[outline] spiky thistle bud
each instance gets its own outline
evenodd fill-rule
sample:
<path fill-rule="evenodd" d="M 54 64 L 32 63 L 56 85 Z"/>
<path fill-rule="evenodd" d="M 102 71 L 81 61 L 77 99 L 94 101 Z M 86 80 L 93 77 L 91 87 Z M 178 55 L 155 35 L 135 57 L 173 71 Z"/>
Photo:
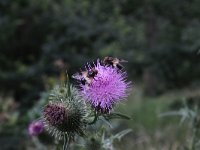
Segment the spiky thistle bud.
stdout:
<path fill-rule="evenodd" d="M 59 85 L 52 90 L 50 95 L 49 98 L 49 103 L 44 107 L 43 112 L 43 116 L 45 124 L 45 126 L 50 133 L 56 137 L 60 139 L 64 134 L 69 134 L 67 135 L 73 136 L 76 134 L 78 134 L 82 136 L 84 135 L 85 119 L 87 117 L 86 106 L 84 102 L 78 92 L 74 87 L 70 86 L 71 87 L 64 86 L 60 87 Z"/>

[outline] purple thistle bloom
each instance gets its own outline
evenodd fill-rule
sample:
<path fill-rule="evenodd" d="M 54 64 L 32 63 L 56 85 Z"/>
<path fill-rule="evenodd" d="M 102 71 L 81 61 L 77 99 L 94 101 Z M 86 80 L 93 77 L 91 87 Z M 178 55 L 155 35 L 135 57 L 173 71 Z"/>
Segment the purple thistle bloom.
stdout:
<path fill-rule="evenodd" d="M 30 136 L 36 136 L 43 132 L 44 129 L 44 125 L 42 121 L 35 121 L 30 123 L 28 128 L 28 132 Z"/>
<path fill-rule="evenodd" d="M 104 113 L 109 113 L 112 108 L 113 104 L 114 104 L 126 98 L 128 94 L 127 93 L 127 92 L 130 88 L 131 82 L 127 82 L 126 79 L 127 75 L 125 71 L 120 70 L 111 66 L 102 65 L 98 59 L 97 64 L 94 65 L 94 69 L 98 71 L 98 73 L 97 74 L 89 85 L 80 84 L 82 90 L 81 91 L 84 98 L 98 111 L 100 111 Z M 89 70 L 93 68 L 89 64 L 86 68 L 90 69 Z"/>

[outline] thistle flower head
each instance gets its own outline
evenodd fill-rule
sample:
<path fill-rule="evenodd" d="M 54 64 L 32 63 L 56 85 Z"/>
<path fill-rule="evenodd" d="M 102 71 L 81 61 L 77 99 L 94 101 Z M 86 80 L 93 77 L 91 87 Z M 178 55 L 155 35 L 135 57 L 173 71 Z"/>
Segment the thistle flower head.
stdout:
<path fill-rule="evenodd" d="M 58 104 L 51 103 L 53 104 L 48 104 L 44 107 L 44 111 L 43 112 L 44 116 L 49 123 L 53 126 L 57 127 L 59 130 L 63 131 L 67 131 L 68 121 L 69 117 L 68 119 L 68 112 L 67 108 L 64 107 L 62 103 L 56 103 Z"/>
<path fill-rule="evenodd" d="M 43 132 L 44 128 L 44 126 L 43 122 L 39 120 L 40 121 L 34 121 L 30 123 L 28 128 L 28 132 L 30 136 L 36 136 Z"/>
<path fill-rule="evenodd" d="M 109 112 L 112 108 L 113 104 L 114 104 L 126 98 L 127 96 L 127 92 L 130 88 L 131 83 L 126 81 L 126 76 L 127 78 L 126 72 L 118 69 L 111 66 L 102 65 L 99 60 L 98 62 L 97 60 L 97 64 L 94 64 L 94 68 L 89 65 L 87 66 L 88 70 L 94 69 L 98 72 L 95 76 L 91 83 L 88 85 L 80 84 L 81 90 L 81 92 L 83 96 L 86 100 L 88 102 L 98 111 L 105 113 Z"/>
<path fill-rule="evenodd" d="M 74 136 L 76 132 L 78 135 L 83 135 L 83 131 L 85 124 L 86 110 L 86 106 L 84 102 L 78 92 L 75 88 L 71 86 L 70 89 L 70 95 L 69 95 L 67 87 L 57 87 L 53 90 L 52 91 L 49 98 L 50 100 L 48 104 L 44 107 L 43 112 L 43 116 L 45 124 L 45 126 L 50 133 L 51 133 L 60 139 L 63 135 L 63 133 L 67 133 L 69 135 Z"/>

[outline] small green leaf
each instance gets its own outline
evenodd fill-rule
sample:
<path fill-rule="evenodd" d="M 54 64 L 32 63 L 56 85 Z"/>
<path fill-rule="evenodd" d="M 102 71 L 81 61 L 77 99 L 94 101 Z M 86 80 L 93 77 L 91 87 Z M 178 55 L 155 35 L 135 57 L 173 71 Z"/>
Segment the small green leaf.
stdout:
<path fill-rule="evenodd" d="M 67 90 L 68 90 L 67 93 L 69 98 L 71 96 L 71 92 L 69 79 L 68 72 L 66 70 L 66 74 L 67 78 L 66 76 L 67 80 L 66 78 Z"/>
<path fill-rule="evenodd" d="M 133 131 L 131 130 L 133 129 L 127 129 L 125 130 L 124 130 L 120 132 L 113 136 L 115 137 L 112 138 L 117 139 L 120 141 L 122 137 L 123 137 L 127 134 Z"/>
<path fill-rule="evenodd" d="M 115 112 L 108 114 L 104 114 L 103 116 L 106 120 L 117 119 L 125 119 L 129 120 L 132 119 L 128 116 L 120 113 Z"/>

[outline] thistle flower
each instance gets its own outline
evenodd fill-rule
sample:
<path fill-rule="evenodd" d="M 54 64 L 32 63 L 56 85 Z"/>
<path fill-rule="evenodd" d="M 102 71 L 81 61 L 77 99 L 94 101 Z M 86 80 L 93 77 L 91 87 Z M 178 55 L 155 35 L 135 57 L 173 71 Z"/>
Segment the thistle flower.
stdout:
<path fill-rule="evenodd" d="M 70 89 L 69 94 L 67 87 L 57 87 L 53 90 L 52 91 L 49 98 L 49 103 L 44 107 L 43 112 L 43 116 L 45 124 L 46 129 L 53 135 L 57 138 L 57 136 L 60 140 L 61 138 L 64 134 L 67 134 L 73 137 L 76 133 L 82 136 L 84 135 L 83 128 L 84 130 L 85 123 L 85 119 L 87 114 L 86 111 L 86 106 L 84 102 L 78 92 L 75 88 L 71 86 Z"/>
<path fill-rule="evenodd" d="M 98 73 L 97 73 L 92 81 L 89 85 L 87 84 L 80 84 L 81 90 L 81 92 L 83 96 L 86 100 L 88 102 L 98 111 L 102 112 L 103 113 L 109 113 L 115 103 L 119 102 L 127 97 L 128 93 L 127 93 L 130 88 L 130 86 L 131 82 L 127 82 L 126 79 L 127 76 L 125 71 L 120 70 L 111 66 L 102 65 L 98 59 L 97 64 L 94 64 L 94 67 L 92 67 L 88 64 L 86 67 L 88 71 L 92 70 L 93 69 L 97 70 Z M 77 78 L 78 80 L 81 78 Z"/>
<path fill-rule="evenodd" d="M 40 121 L 34 121 L 30 123 L 28 128 L 28 132 L 30 136 L 36 136 L 43 132 L 44 128 L 44 126 L 43 122 L 39 120 Z"/>

